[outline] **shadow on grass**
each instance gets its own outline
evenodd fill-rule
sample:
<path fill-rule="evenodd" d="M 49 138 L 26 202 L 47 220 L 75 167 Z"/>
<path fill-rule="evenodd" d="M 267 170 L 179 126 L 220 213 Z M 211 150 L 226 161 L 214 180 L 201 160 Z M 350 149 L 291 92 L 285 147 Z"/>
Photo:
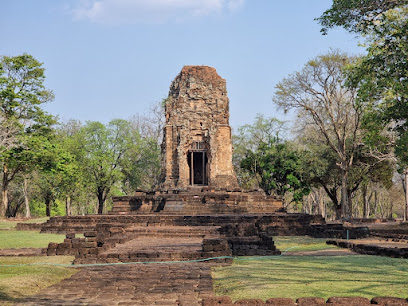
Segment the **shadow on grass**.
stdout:
<path fill-rule="evenodd" d="M 10 296 L 6 293 L 5 293 L 3 288 L 0 288 L 0 305 L 4 303 L 2 302 L 6 302 L 15 303 L 21 302 L 24 300 L 21 298 L 15 298 Z"/>

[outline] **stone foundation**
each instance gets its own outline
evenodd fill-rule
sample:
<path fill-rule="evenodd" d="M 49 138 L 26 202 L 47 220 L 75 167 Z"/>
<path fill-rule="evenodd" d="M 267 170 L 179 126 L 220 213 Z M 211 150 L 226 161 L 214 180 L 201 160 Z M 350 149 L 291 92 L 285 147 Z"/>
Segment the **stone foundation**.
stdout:
<path fill-rule="evenodd" d="M 209 214 L 248 213 L 270 213 L 283 211 L 282 202 L 282 198 L 275 196 L 268 196 L 262 191 L 257 190 L 253 191 L 242 191 L 239 189 L 231 190 L 218 190 L 206 188 L 190 188 L 183 191 L 175 190 L 167 191 L 145 192 L 139 191 L 134 196 L 118 197 L 113 197 L 114 206 L 110 214 L 131 214 L 160 212 L 167 213 L 188 215 Z"/>
<path fill-rule="evenodd" d="M 373 255 L 386 256 L 396 258 L 408 258 L 408 243 L 405 248 L 402 242 L 398 247 L 385 244 L 386 245 L 381 245 L 381 242 L 374 243 L 372 242 L 364 242 L 364 240 L 359 240 L 355 241 L 351 240 L 329 240 L 325 243 L 335 245 L 339 247 L 346 248 L 358 253 L 368 255 Z"/>

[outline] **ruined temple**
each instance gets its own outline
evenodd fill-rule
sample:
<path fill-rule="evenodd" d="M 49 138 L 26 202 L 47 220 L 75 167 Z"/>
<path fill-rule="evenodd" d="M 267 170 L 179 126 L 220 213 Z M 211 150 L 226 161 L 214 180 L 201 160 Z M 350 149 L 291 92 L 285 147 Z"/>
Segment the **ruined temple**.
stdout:
<path fill-rule="evenodd" d="M 231 131 L 229 124 L 229 102 L 226 89 L 226 81 L 219 76 L 214 68 L 205 66 L 185 66 L 180 73 L 171 84 L 169 94 L 165 107 L 166 122 L 162 147 L 163 187 L 167 189 L 183 189 L 193 186 L 206 186 L 215 187 L 220 186 L 231 189 L 238 187 L 237 180 L 232 164 L 232 154 Z"/>
<path fill-rule="evenodd" d="M 232 163 L 232 154 L 231 129 L 229 125 L 229 101 L 226 88 L 226 81 L 218 75 L 214 68 L 206 66 L 185 66 L 171 84 L 168 97 L 165 106 L 165 125 L 163 133 L 162 152 L 162 169 L 161 182 L 154 191 L 137 191 L 133 196 L 119 197 L 113 197 L 114 206 L 111 213 L 152 213 L 156 212 L 173 213 L 178 213 L 186 215 L 203 214 L 248 213 L 267 213 L 282 210 L 282 200 L 276 196 L 268 196 L 260 189 L 243 191 L 239 187 Z"/>

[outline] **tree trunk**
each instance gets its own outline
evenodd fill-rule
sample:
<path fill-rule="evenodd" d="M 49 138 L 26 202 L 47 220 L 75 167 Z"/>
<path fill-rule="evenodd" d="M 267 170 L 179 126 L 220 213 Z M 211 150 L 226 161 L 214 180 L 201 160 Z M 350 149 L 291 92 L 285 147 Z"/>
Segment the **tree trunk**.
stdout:
<path fill-rule="evenodd" d="M 321 184 L 327 195 L 328 195 L 332 202 L 334 207 L 335 219 L 337 220 L 341 219 L 342 208 L 340 203 L 338 202 L 337 193 L 337 188 L 330 188 L 324 184 Z"/>
<path fill-rule="evenodd" d="M 69 195 L 68 196 L 67 194 L 65 203 L 66 205 L 66 216 L 71 216 L 72 212 L 71 211 L 71 199 Z"/>
<path fill-rule="evenodd" d="M 408 218 L 408 169 L 405 169 L 404 173 L 405 183 L 405 202 L 404 212 L 403 221 L 406 222 Z"/>
<path fill-rule="evenodd" d="M 51 198 L 51 194 L 47 192 L 45 199 L 46 211 L 46 216 L 49 217 L 50 217 L 50 212 Z"/>
<path fill-rule="evenodd" d="M 324 197 L 322 188 L 319 188 L 318 192 L 319 198 L 319 208 L 321 216 L 326 219 L 327 215 L 326 210 L 326 204 L 324 200 Z"/>
<path fill-rule="evenodd" d="M 345 171 L 343 167 L 342 171 L 342 175 L 341 179 L 342 183 L 341 188 L 341 218 L 345 218 L 349 217 L 351 213 L 348 201 L 349 197 L 348 193 L 347 178 L 348 174 L 346 170 Z"/>
<path fill-rule="evenodd" d="M 8 210 L 9 199 L 8 198 L 8 188 L 9 182 L 10 182 L 8 178 L 9 174 L 7 165 L 5 163 L 3 166 L 3 171 L 2 190 L 2 203 L 0 209 L 0 216 L 5 216 Z"/>
<path fill-rule="evenodd" d="M 375 217 L 377 217 L 378 201 L 378 197 L 377 190 L 374 190 L 374 213 Z"/>
<path fill-rule="evenodd" d="M 105 198 L 104 196 L 104 192 L 103 188 L 98 188 L 97 196 L 98 198 L 98 214 L 102 214 L 103 212 L 104 204 L 106 196 Z"/>
<path fill-rule="evenodd" d="M 31 215 L 29 203 L 28 186 L 28 180 L 27 176 L 24 176 L 23 187 L 24 198 L 25 204 L 25 217 L 30 219 Z"/>
<path fill-rule="evenodd" d="M 353 202 L 352 196 L 352 192 L 349 190 L 347 190 L 347 198 L 348 208 L 349 216 L 351 220 L 352 223 L 354 221 L 352 221 L 355 214 L 354 213 L 353 208 L 354 208 L 352 204 Z"/>

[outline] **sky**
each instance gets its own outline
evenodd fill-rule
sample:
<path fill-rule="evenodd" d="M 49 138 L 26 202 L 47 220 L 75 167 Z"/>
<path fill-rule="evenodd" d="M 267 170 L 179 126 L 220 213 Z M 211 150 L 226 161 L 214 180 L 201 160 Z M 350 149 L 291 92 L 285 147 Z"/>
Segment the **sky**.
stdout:
<path fill-rule="evenodd" d="M 167 97 L 170 84 L 185 65 L 205 65 L 215 67 L 219 75 L 227 80 L 227 88 L 230 101 L 230 123 L 233 128 L 253 122 L 257 114 L 289 121 L 295 119 L 294 115 L 285 116 L 276 110 L 271 100 L 277 83 L 290 74 L 301 69 L 307 61 L 332 49 L 339 49 L 350 54 L 364 54 L 357 38 L 341 29 L 331 30 L 327 36 L 321 35 L 319 25 L 314 19 L 331 6 L 331 0 L 106 0 L 0 0 L 0 55 L 15 56 L 24 53 L 30 54 L 43 63 L 46 70 L 46 87 L 54 92 L 56 99 L 43 107 L 49 112 L 64 121 L 71 119 L 98 121 L 106 123 L 115 118 L 127 119 L 137 114 L 148 115 L 151 106 Z"/>

